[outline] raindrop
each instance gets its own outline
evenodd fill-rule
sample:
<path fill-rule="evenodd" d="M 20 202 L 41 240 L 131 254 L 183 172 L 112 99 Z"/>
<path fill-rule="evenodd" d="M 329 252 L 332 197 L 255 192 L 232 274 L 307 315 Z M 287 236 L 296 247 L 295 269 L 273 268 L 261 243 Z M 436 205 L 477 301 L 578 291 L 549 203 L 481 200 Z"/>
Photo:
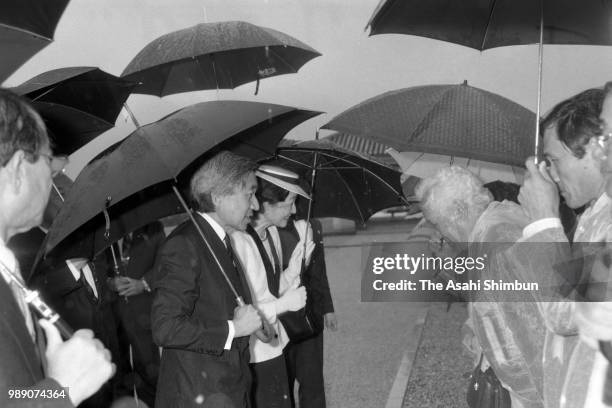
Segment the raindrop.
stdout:
<path fill-rule="evenodd" d="M 195 403 L 199 405 L 203 404 L 204 400 L 204 396 L 201 394 L 199 394 L 195 399 Z"/>
<path fill-rule="evenodd" d="M 204 371 L 202 371 L 201 374 L 204 379 L 208 378 L 207 377 L 207 373 Z"/>

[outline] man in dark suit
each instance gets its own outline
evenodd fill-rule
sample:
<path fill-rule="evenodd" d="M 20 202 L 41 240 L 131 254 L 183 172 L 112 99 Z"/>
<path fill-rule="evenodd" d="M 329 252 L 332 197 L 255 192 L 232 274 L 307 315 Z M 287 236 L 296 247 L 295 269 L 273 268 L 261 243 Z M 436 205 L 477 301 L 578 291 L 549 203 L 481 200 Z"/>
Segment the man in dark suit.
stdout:
<path fill-rule="evenodd" d="M 67 248 L 63 248 L 45 259 L 32 278 L 30 282 L 73 329 L 90 329 L 94 334 L 111 353 L 113 362 L 119 368 L 119 344 L 117 334 L 117 322 L 113 314 L 112 305 L 112 294 L 105 284 L 109 270 L 109 265 L 104 254 L 100 254 L 91 261 L 76 254 L 93 253 L 93 240 L 88 237 L 78 236 L 72 240 Z M 93 408 L 110 405 L 114 399 L 120 396 L 129 394 L 129 390 L 120 388 L 121 369 L 108 381 L 93 395 L 81 403 L 80 408 Z M 71 243 L 76 240 L 76 244 Z"/>
<path fill-rule="evenodd" d="M 315 336 L 297 343 L 290 342 L 286 348 L 288 373 L 291 389 L 296 379 L 299 383 L 299 408 L 326 408 L 323 372 L 323 328 L 325 327 L 333 331 L 337 331 L 337 322 L 327 277 L 324 253 L 322 229 L 320 221 L 316 219 L 310 220 L 313 231 L 313 239 L 316 245 L 312 257 L 312 261 L 304 273 L 302 282 L 307 291 L 307 310 L 310 317 L 314 320 L 313 324 L 317 332 Z M 283 260 L 289 260 L 293 251 L 299 240 L 293 221 L 289 221 L 287 227 L 278 229 L 283 253 Z"/>
<path fill-rule="evenodd" d="M 166 240 L 159 251 L 154 268 L 152 319 L 153 340 L 163 349 L 155 404 L 157 408 L 194 406 L 239 408 L 250 406 L 249 336 L 262 326 L 261 318 L 250 302 L 249 286 L 233 252 L 227 232 L 233 230 L 245 230 L 253 210 L 259 209 L 254 195 L 257 185 L 255 175 L 256 163 L 228 152 L 221 152 L 207 161 L 196 171 L 191 180 L 191 193 L 198 211 L 194 216 L 198 227 L 191 220 L 179 225 Z M 247 305 L 238 307 L 236 298 L 220 269 L 225 272 L 232 285 Z M 199 227 L 214 254 L 206 246 L 197 228 Z"/>
<path fill-rule="evenodd" d="M 52 155 L 49 140 L 42 120 L 32 107 L 19 97 L 9 91 L 0 89 L 0 362 L 0 407 L 73 407 L 91 395 L 113 374 L 114 368 L 110 361 L 110 354 L 89 330 L 78 330 L 69 340 L 62 342 L 58 329 L 46 320 L 36 321 L 29 309 L 23 294 L 14 282 L 21 279 L 19 266 L 13 254 L 4 244 L 15 234 L 26 231 L 40 224 L 51 188 L 52 176 L 63 168 L 65 163 Z M 23 394 L 23 390 L 33 391 Z"/>
<path fill-rule="evenodd" d="M 156 255 L 165 238 L 162 222 L 156 221 L 136 230 L 131 234 L 124 237 L 121 247 L 121 258 L 125 267 L 124 275 L 110 278 L 110 286 L 119 295 L 115 303 L 115 310 L 120 326 L 120 339 L 123 358 L 128 359 L 131 351 L 134 376 L 127 376 L 128 387 L 135 387 L 139 398 L 143 400 L 150 408 L 154 406 L 155 394 L 159 368 L 159 353 L 158 348 L 153 342 L 151 328 L 151 306 L 152 300 L 151 287 L 153 280 L 153 269 Z M 130 366 L 128 361 L 125 365 Z"/>

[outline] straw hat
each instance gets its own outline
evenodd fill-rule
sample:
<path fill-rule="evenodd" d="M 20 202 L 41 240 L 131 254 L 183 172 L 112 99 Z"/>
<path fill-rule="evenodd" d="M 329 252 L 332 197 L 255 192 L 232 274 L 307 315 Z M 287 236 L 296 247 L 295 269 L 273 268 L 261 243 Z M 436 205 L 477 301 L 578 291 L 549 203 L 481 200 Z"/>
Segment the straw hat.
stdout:
<path fill-rule="evenodd" d="M 305 198 L 310 200 L 310 197 L 298 183 L 299 176 L 293 172 L 277 166 L 267 165 L 261 165 L 256 172 L 256 176 L 269 182 L 290 192 L 292 192 Z"/>

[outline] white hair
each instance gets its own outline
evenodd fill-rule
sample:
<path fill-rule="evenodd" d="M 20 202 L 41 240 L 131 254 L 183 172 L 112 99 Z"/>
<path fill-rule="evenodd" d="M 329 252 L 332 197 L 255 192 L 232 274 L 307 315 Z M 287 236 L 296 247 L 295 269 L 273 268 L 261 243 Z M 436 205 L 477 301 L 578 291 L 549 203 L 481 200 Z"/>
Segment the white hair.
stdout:
<path fill-rule="evenodd" d="M 415 187 L 415 194 L 420 203 L 421 208 L 427 220 L 438 226 L 443 225 L 449 225 L 454 227 L 466 221 L 470 215 L 480 215 L 492 200 L 491 195 L 477 176 L 465 168 L 454 165 L 440 170 L 433 176 L 424 179 Z"/>

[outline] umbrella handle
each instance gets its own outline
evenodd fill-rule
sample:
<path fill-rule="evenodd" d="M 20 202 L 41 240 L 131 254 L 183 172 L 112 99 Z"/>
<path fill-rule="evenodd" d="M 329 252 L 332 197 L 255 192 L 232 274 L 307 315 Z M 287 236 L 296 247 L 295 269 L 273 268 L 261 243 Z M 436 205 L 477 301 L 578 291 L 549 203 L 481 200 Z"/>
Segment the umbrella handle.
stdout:
<path fill-rule="evenodd" d="M 220 271 L 235 297 L 237 305 L 241 307 L 246 305 L 242 297 L 238 295 L 238 293 L 225 272 L 218 258 L 193 215 L 176 186 L 174 184 L 172 188 L 179 201 L 187 213 L 189 217 L 206 247 L 212 256 Z M 267 343 L 277 336 L 273 328 L 264 316 L 260 315 L 262 322 L 262 328 L 257 330 L 255 334 L 261 341 Z"/>
<path fill-rule="evenodd" d="M 67 340 L 67 339 L 71 338 L 74 332 L 70 326 L 61 318 L 59 314 L 46 304 L 40 297 L 38 291 L 34 291 L 27 288 L 23 282 L 23 280 L 7 267 L 4 263 L 0 262 L 0 268 L 5 276 L 9 277 L 11 281 L 15 284 L 22 293 L 27 304 L 32 306 L 38 313 L 42 317 L 51 323 L 57 328 L 63 338 Z"/>
<path fill-rule="evenodd" d="M 278 336 L 274 328 L 260 312 L 260 316 L 262 321 L 262 328 L 258 329 L 254 334 L 259 340 L 265 343 L 269 343 L 270 341 Z M 241 307 L 246 305 L 242 297 L 238 296 L 236 299 L 237 304 Z"/>

